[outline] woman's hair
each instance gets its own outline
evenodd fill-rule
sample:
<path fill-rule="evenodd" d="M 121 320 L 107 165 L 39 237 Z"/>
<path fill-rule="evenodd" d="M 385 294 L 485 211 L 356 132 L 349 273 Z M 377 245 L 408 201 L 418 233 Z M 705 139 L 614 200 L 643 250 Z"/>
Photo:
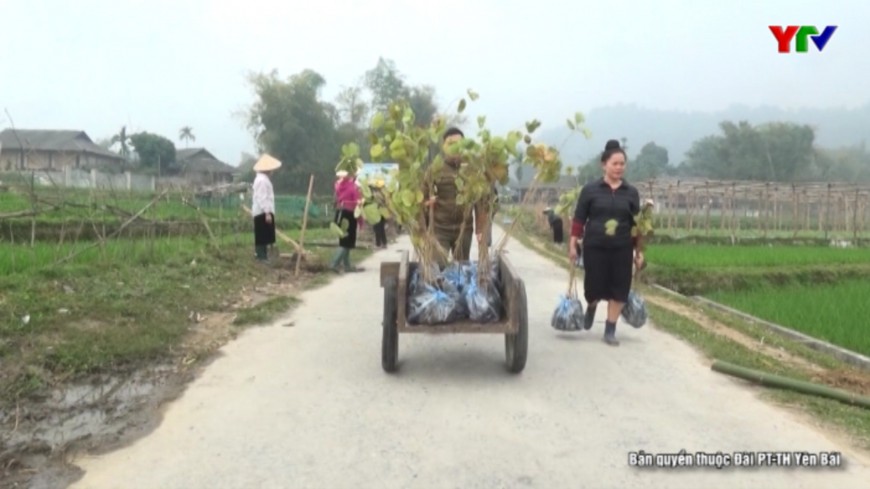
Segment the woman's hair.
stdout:
<path fill-rule="evenodd" d="M 606 163 L 614 154 L 619 153 L 623 154 L 625 156 L 624 150 L 620 146 L 620 142 L 614 139 L 612 139 L 607 141 L 605 148 L 601 156 L 601 163 Z"/>
<path fill-rule="evenodd" d="M 455 127 L 449 127 L 451 128 L 447 129 L 443 137 L 444 142 L 447 138 L 454 135 L 458 135 L 463 138 L 464 138 L 464 134 L 459 128 Z"/>

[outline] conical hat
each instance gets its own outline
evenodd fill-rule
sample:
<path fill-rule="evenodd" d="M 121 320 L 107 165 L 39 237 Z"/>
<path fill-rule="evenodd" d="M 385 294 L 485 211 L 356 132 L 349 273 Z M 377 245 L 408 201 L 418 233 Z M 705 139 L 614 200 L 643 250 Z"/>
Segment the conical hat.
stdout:
<path fill-rule="evenodd" d="M 259 172 L 267 171 L 271 171 L 279 168 L 283 165 L 280 161 L 271 156 L 267 154 L 263 154 L 254 166 L 252 170 Z"/>

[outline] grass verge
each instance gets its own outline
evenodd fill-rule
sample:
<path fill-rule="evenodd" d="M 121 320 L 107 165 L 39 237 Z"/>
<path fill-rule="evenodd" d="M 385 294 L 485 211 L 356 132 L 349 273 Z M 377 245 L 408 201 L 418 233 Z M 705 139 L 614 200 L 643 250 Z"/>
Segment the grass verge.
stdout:
<path fill-rule="evenodd" d="M 298 298 L 285 296 L 277 296 L 266 300 L 249 308 L 240 310 L 233 321 L 233 324 L 237 326 L 245 326 L 265 323 L 280 314 L 286 312 L 292 307 L 296 305 L 300 302 Z"/>

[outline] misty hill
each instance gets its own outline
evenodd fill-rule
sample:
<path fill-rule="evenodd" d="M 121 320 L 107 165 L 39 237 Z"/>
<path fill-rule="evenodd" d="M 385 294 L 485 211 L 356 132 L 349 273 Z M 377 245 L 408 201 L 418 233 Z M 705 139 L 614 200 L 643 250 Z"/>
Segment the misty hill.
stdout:
<path fill-rule="evenodd" d="M 677 165 L 684 159 L 693 142 L 706 136 L 721 134 L 718 124 L 725 120 L 736 122 L 744 120 L 753 125 L 776 121 L 808 124 L 816 128 L 816 147 L 833 148 L 856 145 L 870 139 L 870 102 L 857 109 L 812 109 L 786 110 L 771 106 L 751 107 L 735 105 L 723 111 L 709 112 L 667 111 L 641 108 L 634 104 L 602 107 L 594 109 L 585 114 L 593 138 L 586 140 L 580 135 L 574 135 L 562 149 L 564 160 L 568 165 L 582 164 L 600 153 L 608 139 L 627 138 L 628 155 L 632 158 L 636 156 L 643 145 L 651 141 L 668 149 L 670 164 Z M 568 129 L 553 128 L 541 131 L 540 138 L 549 144 L 560 147 L 568 133 Z"/>

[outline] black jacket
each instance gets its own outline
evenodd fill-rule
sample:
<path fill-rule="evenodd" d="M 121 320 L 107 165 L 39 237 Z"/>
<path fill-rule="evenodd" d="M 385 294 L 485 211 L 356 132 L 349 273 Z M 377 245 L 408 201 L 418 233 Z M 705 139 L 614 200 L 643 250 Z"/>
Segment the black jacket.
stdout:
<path fill-rule="evenodd" d="M 620 186 L 614 190 L 601 178 L 585 185 L 582 189 L 575 211 L 574 220 L 583 225 L 583 241 L 584 247 L 606 248 L 620 248 L 632 245 L 631 229 L 635 224 L 634 216 L 640 212 L 640 200 L 638 190 L 624 179 Z"/>

